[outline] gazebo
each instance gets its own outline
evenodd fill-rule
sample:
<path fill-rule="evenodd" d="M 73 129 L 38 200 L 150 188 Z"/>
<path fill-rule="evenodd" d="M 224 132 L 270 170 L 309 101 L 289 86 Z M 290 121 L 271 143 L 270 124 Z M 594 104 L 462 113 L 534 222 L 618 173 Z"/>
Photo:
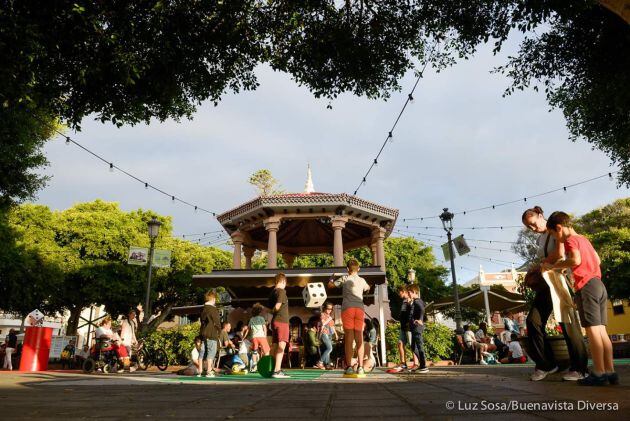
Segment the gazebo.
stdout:
<path fill-rule="evenodd" d="M 230 236 L 233 243 L 233 269 L 192 276 L 194 285 L 207 288 L 224 287 L 229 293 L 235 306 L 248 308 L 257 301 L 265 302 L 274 286 L 273 278 L 277 272 L 285 272 L 287 276 L 287 292 L 291 307 L 304 307 L 302 299 L 302 289 L 310 282 L 320 281 L 325 283 L 330 279 L 345 273 L 344 252 L 366 246 L 372 252 L 372 266 L 361 268 L 361 274 L 372 287 L 370 293 L 366 295 L 366 304 L 374 303 L 377 307 L 381 340 L 381 356 L 385 357 L 385 315 L 388 305 L 385 271 L 384 239 L 391 234 L 398 215 L 398 210 L 343 193 L 337 194 L 314 192 L 310 167 L 304 192 L 258 197 L 217 216 L 219 222 Z M 328 253 L 333 254 L 334 264 L 329 268 L 292 268 L 296 256 Z M 252 259 L 257 249 L 267 253 L 267 269 L 252 270 Z M 329 291 L 329 300 L 336 304 L 341 302 L 341 291 Z M 288 269 L 281 270 L 276 267 L 279 255 Z"/>

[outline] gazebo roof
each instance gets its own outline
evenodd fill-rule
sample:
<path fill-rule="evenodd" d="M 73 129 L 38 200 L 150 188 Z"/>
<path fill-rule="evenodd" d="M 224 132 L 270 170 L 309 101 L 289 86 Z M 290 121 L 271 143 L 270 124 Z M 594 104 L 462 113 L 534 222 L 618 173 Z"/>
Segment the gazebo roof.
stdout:
<path fill-rule="evenodd" d="M 282 227 L 278 233 L 278 251 L 287 253 L 304 254 L 329 252 L 333 242 L 333 231 L 330 218 L 339 217 L 348 218 L 343 233 L 344 250 L 370 245 L 374 227 L 382 227 L 388 236 L 391 232 L 398 216 L 398 210 L 343 193 L 339 194 L 313 192 L 311 193 L 293 193 L 258 197 L 217 216 L 219 222 L 230 235 L 238 230 L 246 235 L 245 244 L 266 250 L 268 235 L 263 221 L 273 216 L 281 221 Z"/>

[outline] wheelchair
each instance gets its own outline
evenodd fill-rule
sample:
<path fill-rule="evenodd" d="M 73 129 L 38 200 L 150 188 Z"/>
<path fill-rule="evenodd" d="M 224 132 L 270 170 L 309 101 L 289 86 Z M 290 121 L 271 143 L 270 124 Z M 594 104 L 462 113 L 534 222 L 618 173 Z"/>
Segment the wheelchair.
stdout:
<path fill-rule="evenodd" d="M 106 374 L 114 372 L 114 373 L 119 372 L 124 369 L 123 361 L 119 359 L 117 353 L 111 346 L 112 339 L 102 338 L 104 339 L 96 339 L 96 343 L 92 349 L 89 355 L 84 362 L 82 368 L 85 373 L 92 373 L 99 370 Z"/>

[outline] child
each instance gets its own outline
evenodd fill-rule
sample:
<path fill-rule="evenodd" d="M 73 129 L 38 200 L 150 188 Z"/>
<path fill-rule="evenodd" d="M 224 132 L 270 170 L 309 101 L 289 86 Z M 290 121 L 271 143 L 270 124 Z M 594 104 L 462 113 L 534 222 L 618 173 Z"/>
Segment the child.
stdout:
<path fill-rule="evenodd" d="M 398 348 L 400 356 L 401 365 L 387 371 L 390 372 L 400 372 L 408 368 L 406 360 L 406 347 L 411 345 L 411 334 L 408 323 L 411 306 L 411 302 L 407 288 L 407 286 L 401 286 L 398 291 L 400 297 L 402 301 L 398 320 L 400 321 L 400 332 L 398 344 Z M 413 365 L 414 367 L 418 365 L 417 355 L 413 354 Z"/>
<path fill-rule="evenodd" d="M 204 350 L 203 354 L 199 354 L 197 367 L 203 368 L 203 359 L 207 360 L 207 371 L 205 377 L 214 377 L 213 362 L 217 352 L 217 347 L 218 333 L 220 329 L 220 319 L 218 311 L 215 306 L 216 300 L 216 294 L 212 291 L 208 291 L 205 295 L 205 302 L 200 319 L 201 327 L 201 336 L 203 339 Z M 202 370 L 196 375 L 201 378 Z"/>
<path fill-rule="evenodd" d="M 263 307 L 260 303 L 255 303 L 252 309 L 252 316 L 249 321 L 248 325 L 252 342 L 252 349 L 255 351 L 261 350 L 263 356 L 269 355 L 270 349 L 267 339 L 267 333 L 266 320 L 261 315 Z"/>
<path fill-rule="evenodd" d="M 421 299 L 418 285 L 411 285 L 408 289 L 409 296 L 412 301 L 408 322 L 412 337 L 411 345 L 412 351 L 418 360 L 419 364 L 410 371 L 421 373 L 428 373 L 429 371 L 426 365 L 426 361 L 423 346 L 423 339 L 425 304 Z"/>
<path fill-rule="evenodd" d="M 366 281 L 358 275 L 360 268 L 358 261 L 354 259 L 350 259 L 347 264 L 348 275 L 329 283 L 329 287 L 343 287 L 342 296 L 342 323 L 344 331 L 344 341 L 346 368 L 343 376 L 353 377 L 355 374 L 352 364 L 352 359 L 354 352 L 353 345 L 356 341 L 358 366 L 356 374 L 360 376 L 366 374 L 363 367 L 364 355 L 363 336 L 364 320 L 365 316 L 363 300 L 363 293 L 370 290 L 370 288 Z"/>
<path fill-rule="evenodd" d="M 269 302 L 273 315 L 272 321 L 273 335 L 273 341 L 275 360 L 275 367 L 271 378 L 289 378 L 289 376 L 281 370 L 282 361 L 285 348 L 289 340 L 289 323 L 288 300 L 285 289 L 286 285 L 286 277 L 284 273 L 278 273 L 275 277 L 275 288 L 270 297 Z"/>
<path fill-rule="evenodd" d="M 306 357 L 306 367 L 314 367 L 322 369 L 326 368 L 325 367 L 320 360 L 320 356 L 319 349 L 320 343 L 319 336 L 317 328 L 318 323 L 314 320 L 311 320 L 308 325 L 308 329 L 306 333 L 306 336 L 304 345 Z"/>
<path fill-rule="evenodd" d="M 525 363 L 528 358 L 525 357 L 519 342 L 518 341 L 518 337 L 515 333 L 511 333 L 511 341 L 508 346 L 509 351 L 508 352 L 508 356 L 499 361 L 503 364 Z"/>
<path fill-rule="evenodd" d="M 606 329 L 607 319 L 607 304 L 608 298 L 606 289 L 601 280 L 600 258 L 589 241 L 585 237 L 578 235 L 572 227 L 570 216 L 563 212 L 553 212 L 547 222 L 547 227 L 559 243 L 564 243 L 566 259 L 555 263 L 543 263 L 541 270 L 561 269 L 570 268 L 574 279 L 575 298 L 582 325 L 587 333 L 594 367 L 591 371 L 590 375 L 577 381 L 581 385 L 595 386 L 608 384 L 615 385 L 619 383 L 618 375 L 614 372 L 612 345 Z"/>

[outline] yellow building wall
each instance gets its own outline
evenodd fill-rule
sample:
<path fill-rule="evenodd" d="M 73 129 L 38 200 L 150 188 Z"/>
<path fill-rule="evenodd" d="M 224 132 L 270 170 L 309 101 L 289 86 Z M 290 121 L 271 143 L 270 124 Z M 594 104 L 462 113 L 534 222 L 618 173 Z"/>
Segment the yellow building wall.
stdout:
<path fill-rule="evenodd" d="M 607 331 L 609 335 L 630 334 L 630 300 L 623 300 L 623 307 L 624 311 L 623 314 L 614 315 L 612 307 L 612 302 L 608 299 L 608 320 Z"/>

